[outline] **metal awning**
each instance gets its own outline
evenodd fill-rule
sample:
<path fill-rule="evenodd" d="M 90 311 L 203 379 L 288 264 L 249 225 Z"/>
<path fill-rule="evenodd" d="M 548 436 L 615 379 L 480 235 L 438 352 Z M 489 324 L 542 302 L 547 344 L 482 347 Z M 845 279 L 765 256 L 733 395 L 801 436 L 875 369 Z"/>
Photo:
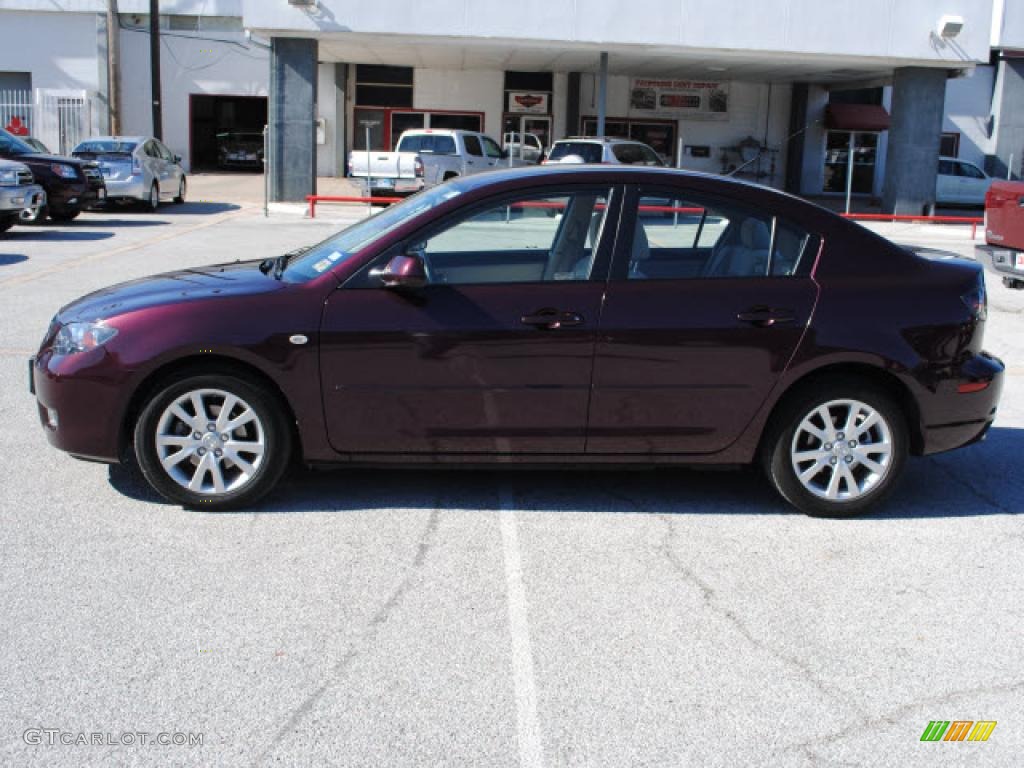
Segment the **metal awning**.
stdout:
<path fill-rule="evenodd" d="M 885 108 L 880 105 L 833 103 L 826 106 L 825 117 L 826 128 L 834 130 L 851 131 L 878 132 L 888 130 L 890 126 L 890 117 Z"/>

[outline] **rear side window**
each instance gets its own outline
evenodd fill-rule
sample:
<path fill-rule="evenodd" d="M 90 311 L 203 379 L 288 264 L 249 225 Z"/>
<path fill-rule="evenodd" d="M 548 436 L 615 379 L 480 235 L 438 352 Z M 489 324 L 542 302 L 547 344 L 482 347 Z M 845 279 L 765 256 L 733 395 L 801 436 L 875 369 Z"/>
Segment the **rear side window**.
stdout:
<path fill-rule="evenodd" d="M 705 200 L 698 196 L 648 193 L 640 197 L 627 277 L 631 280 L 668 280 L 722 278 L 783 277 L 795 274 L 811 239 L 808 234 L 791 222 L 719 200 Z"/>
<path fill-rule="evenodd" d="M 482 156 L 483 152 L 479 139 L 475 136 L 466 134 L 463 139 L 467 153 L 474 156 Z"/>
<path fill-rule="evenodd" d="M 567 157 L 574 155 L 581 157 L 584 163 L 600 163 L 602 160 L 602 145 L 597 143 L 589 142 L 579 142 L 567 141 L 565 142 L 557 142 L 550 153 L 549 160 L 561 160 Z"/>

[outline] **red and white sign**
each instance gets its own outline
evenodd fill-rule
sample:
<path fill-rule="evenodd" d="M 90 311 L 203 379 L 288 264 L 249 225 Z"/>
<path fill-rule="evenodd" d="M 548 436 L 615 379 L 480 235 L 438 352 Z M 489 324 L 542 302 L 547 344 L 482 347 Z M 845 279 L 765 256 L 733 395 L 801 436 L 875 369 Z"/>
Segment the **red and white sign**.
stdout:
<path fill-rule="evenodd" d="M 550 94 L 546 93 L 528 92 L 517 92 L 513 91 L 508 93 L 508 112 L 512 113 L 545 114 L 549 114 L 549 104 Z"/>
<path fill-rule="evenodd" d="M 699 81 L 668 79 L 634 78 L 631 83 L 630 100 L 630 115 L 656 115 L 713 120 L 725 120 L 728 116 L 729 83 L 717 81 Z"/>

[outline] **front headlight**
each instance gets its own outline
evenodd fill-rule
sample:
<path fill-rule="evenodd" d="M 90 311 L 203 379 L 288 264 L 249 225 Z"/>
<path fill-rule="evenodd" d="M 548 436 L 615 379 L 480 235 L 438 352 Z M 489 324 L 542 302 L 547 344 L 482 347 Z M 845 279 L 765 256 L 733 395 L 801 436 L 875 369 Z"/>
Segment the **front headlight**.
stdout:
<path fill-rule="evenodd" d="M 77 173 L 74 167 L 69 165 L 55 163 L 51 165 L 51 170 L 57 175 L 67 179 L 73 179 L 77 177 Z"/>
<path fill-rule="evenodd" d="M 18 183 L 18 172 L 14 169 L 7 169 L 5 170 L 0 170 L 0 186 L 16 186 Z"/>
<path fill-rule="evenodd" d="M 91 350 L 103 345 L 117 334 L 117 329 L 104 325 L 100 322 L 72 322 L 61 327 L 54 339 L 53 346 L 53 353 L 60 355 L 67 355 Z"/>

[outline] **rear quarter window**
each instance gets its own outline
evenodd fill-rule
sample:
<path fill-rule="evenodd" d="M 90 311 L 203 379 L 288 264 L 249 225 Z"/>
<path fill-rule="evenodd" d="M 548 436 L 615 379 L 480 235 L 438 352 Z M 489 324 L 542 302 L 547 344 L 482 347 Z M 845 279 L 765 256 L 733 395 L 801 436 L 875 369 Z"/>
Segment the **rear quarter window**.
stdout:
<path fill-rule="evenodd" d="M 602 145 L 590 142 L 558 142 L 554 146 L 549 157 L 550 160 L 560 160 L 573 155 L 577 155 L 581 157 L 585 163 L 600 163 L 602 159 Z"/>

